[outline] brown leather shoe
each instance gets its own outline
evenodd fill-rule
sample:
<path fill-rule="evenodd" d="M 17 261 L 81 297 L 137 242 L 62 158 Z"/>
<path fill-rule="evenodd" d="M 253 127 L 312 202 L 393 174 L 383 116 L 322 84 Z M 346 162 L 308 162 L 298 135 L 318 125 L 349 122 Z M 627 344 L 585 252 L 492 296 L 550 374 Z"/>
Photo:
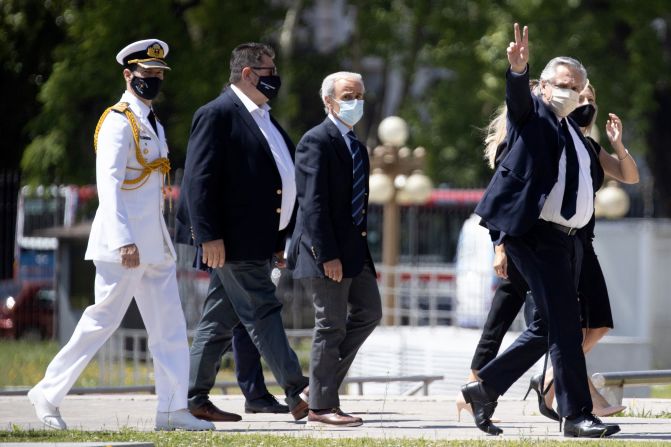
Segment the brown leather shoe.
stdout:
<path fill-rule="evenodd" d="M 308 403 L 304 400 L 299 398 L 299 402 L 292 408 L 291 409 L 291 413 L 295 420 L 299 420 L 305 418 L 308 414 Z"/>
<path fill-rule="evenodd" d="M 299 395 L 300 398 L 306 402 L 309 402 L 309 386 L 306 386 L 303 390 Z"/>
<path fill-rule="evenodd" d="M 239 421 L 242 419 L 240 415 L 223 411 L 216 407 L 209 399 L 207 402 L 202 405 L 195 408 L 189 408 L 190 413 L 197 418 L 214 422 L 234 422 Z"/>
<path fill-rule="evenodd" d="M 334 409 L 320 410 L 309 410 L 308 419 L 308 425 L 326 425 L 330 426 L 353 427 L 360 426 L 363 424 L 363 420 L 358 417 L 354 417 L 343 412 L 338 408 L 332 408 Z"/>

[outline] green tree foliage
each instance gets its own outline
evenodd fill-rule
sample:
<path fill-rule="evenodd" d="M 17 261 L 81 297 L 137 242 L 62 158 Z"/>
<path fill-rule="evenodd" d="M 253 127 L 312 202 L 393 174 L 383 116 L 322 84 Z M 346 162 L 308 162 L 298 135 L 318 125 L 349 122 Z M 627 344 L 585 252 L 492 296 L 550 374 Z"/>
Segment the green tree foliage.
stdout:
<path fill-rule="evenodd" d="M 479 0 L 425 1 L 396 0 L 391 2 L 366 2 L 365 16 L 359 25 L 361 43 L 352 46 L 365 45 L 366 51 L 383 54 L 386 61 L 410 72 L 409 82 L 418 82 L 422 67 L 430 70 L 424 76 L 425 88 L 405 95 L 397 113 L 410 121 L 412 145 L 422 145 L 429 149 L 431 158 L 431 174 L 436 181 L 458 186 L 483 185 L 491 175 L 482 161 L 482 129 L 504 97 L 506 61 L 505 50 L 512 37 L 512 24 L 517 21 L 530 27 L 532 58 L 530 68 L 532 77 L 537 77 L 547 61 L 556 55 L 570 55 L 582 61 L 588 69 L 590 79 L 597 89 L 600 112 L 597 123 L 602 130 L 609 111 L 618 113 L 625 122 L 625 142 L 636 154 L 647 154 L 652 166 L 670 166 L 664 155 L 665 164 L 652 162 L 666 152 L 663 145 L 651 145 L 651 136 L 669 127 L 651 125 L 656 110 L 660 121 L 670 113 L 668 102 L 663 113 L 659 108 L 664 104 L 654 97 L 663 94 L 663 86 L 668 86 L 670 45 L 667 31 L 671 6 L 667 1 L 601 0 L 514 0 L 501 1 Z"/>
<path fill-rule="evenodd" d="M 512 37 L 512 22 L 529 25 L 531 41 L 531 77 L 537 77 L 545 63 L 553 56 L 570 55 L 583 61 L 597 90 L 599 110 L 597 125 L 602 130 L 609 111 L 620 114 L 625 124 L 625 144 L 638 156 L 645 157 L 655 177 L 660 214 L 671 214 L 671 177 L 666 172 L 671 162 L 671 127 L 667 123 L 671 108 L 671 42 L 669 36 L 671 4 L 665 0 L 354 0 L 333 3 L 332 12 L 348 16 L 352 21 L 333 29 L 333 40 L 341 43 L 326 51 L 315 43 L 315 10 L 329 2 L 301 0 L 226 2 L 214 0 L 155 0 L 139 3 L 128 0 L 50 1 L 45 9 L 24 10 L 48 38 L 25 42 L 20 48 L 17 40 L 25 28 L 9 26 L 19 5 L 41 2 L 0 1 L 3 25 L 0 41 L 0 55 L 14 54 L 14 59 L 2 57 L 3 75 L 14 70 L 15 85 L 26 72 L 17 69 L 18 54 L 38 54 L 47 66 L 53 58 L 53 71 L 40 88 L 41 113 L 29 123 L 30 142 L 23 155 L 23 168 L 31 180 L 93 182 L 92 131 L 102 110 L 117 100 L 124 86 L 120 68 L 112 56 L 129 41 L 152 36 L 166 40 L 172 48 L 168 60 L 175 69 L 169 73 L 155 108 L 167 126 L 173 166 L 182 166 L 192 113 L 195 109 L 218 94 L 227 79 L 230 50 L 240 42 L 251 40 L 271 42 L 278 51 L 276 62 L 285 81 L 281 94 L 273 104 L 274 113 L 295 139 L 324 118 L 317 94 L 323 75 L 344 68 L 363 72 L 367 83 L 366 115 L 357 132 L 372 146 L 376 144 L 376 127 L 385 114 L 399 114 L 411 124 L 410 146 L 424 145 L 429 152 L 429 171 L 436 184 L 445 183 L 455 186 L 484 186 L 491 175 L 482 159 L 482 132 L 495 108 L 504 100 L 505 50 Z M 35 102 L 26 112 L 35 116 Z"/>
<path fill-rule="evenodd" d="M 0 6 L 0 111 L 2 118 L 0 122 L 0 133 L 3 149 L 0 153 L 0 165 L 5 168 L 16 168 L 23 150 L 30 140 L 25 124 L 39 113 L 40 107 L 37 97 L 39 90 L 51 73 L 53 61 L 52 52 L 54 45 L 63 39 L 67 19 L 60 13 L 67 1 L 9 0 L 1 0 Z"/>
<path fill-rule="evenodd" d="M 117 101 L 125 88 L 121 67 L 113 57 L 129 42 L 154 36 L 169 43 L 170 50 L 167 60 L 175 69 L 167 74 L 162 93 L 156 101 L 157 113 L 166 126 L 174 164 L 182 164 L 192 116 L 196 108 L 217 95 L 227 80 L 228 64 L 231 48 L 241 42 L 266 38 L 265 30 L 273 31 L 273 25 L 282 17 L 281 12 L 258 1 L 237 2 L 157 0 L 145 3 L 128 0 L 98 0 L 69 4 L 63 11 L 69 22 L 64 42 L 57 47 L 53 72 L 40 91 L 41 111 L 32 124 L 33 138 L 23 154 L 22 167 L 29 180 L 44 182 L 94 182 L 93 130 L 103 110 Z"/>

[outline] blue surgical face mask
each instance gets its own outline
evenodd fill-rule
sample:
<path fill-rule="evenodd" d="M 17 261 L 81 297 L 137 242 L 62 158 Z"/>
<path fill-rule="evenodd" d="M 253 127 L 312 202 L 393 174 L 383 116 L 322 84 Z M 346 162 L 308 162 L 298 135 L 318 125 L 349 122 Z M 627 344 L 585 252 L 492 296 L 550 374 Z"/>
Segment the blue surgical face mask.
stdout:
<path fill-rule="evenodd" d="M 343 122 L 350 126 L 353 126 L 362 118 L 364 110 L 364 100 L 356 99 L 345 101 L 336 100 L 340 107 L 340 111 L 336 114 Z"/>

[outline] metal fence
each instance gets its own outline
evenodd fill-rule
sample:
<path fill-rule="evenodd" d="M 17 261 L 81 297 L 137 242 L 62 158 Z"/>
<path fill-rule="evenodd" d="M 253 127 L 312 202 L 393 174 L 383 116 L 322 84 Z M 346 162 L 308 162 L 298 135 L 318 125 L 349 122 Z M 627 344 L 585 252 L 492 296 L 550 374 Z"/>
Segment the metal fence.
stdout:
<path fill-rule="evenodd" d="M 377 266 L 384 317 L 382 324 L 396 326 L 427 326 L 450 325 L 455 321 L 456 305 L 456 293 L 455 270 L 452 264 L 424 267 L 416 266 Z"/>
<path fill-rule="evenodd" d="M 460 321 L 483 321 L 491 299 L 491 294 L 478 297 L 479 303 L 459 303 L 455 267 L 451 265 L 431 266 L 402 266 L 377 266 L 384 316 L 383 325 L 414 327 L 419 326 L 433 327 L 454 326 Z M 98 353 L 100 386 L 126 386 L 151 384 L 153 380 L 153 370 L 150 354 L 147 349 L 146 331 L 139 329 L 118 329 Z M 282 315 L 290 340 L 294 346 L 300 346 L 295 342 L 311 337 L 315 311 L 310 300 L 290 277 L 290 272 L 285 271 L 278 285 L 277 294 L 283 305 Z M 190 247 L 178 246 L 180 261 L 178 269 L 178 283 L 188 329 L 192 332 L 198 321 L 209 283 L 209 274 L 194 271 L 188 261 L 193 254 Z M 519 330 L 524 326 L 520 317 L 513 326 L 512 330 Z M 393 282 L 386 282 L 389 276 L 393 277 Z M 470 299 L 474 299 L 472 294 L 466 294 Z M 390 288 L 383 284 L 394 284 Z"/>
<path fill-rule="evenodd" d="M 399 266 L 385 266 L 380 264 L 382 231 L 382 209 L 378 206 L 371 206 L 369 216 L 369 241 L 372 255 L 376 264 L 384 314 L 383 325 L 400 326 L 447 326 L 483 320 L 491 298 L 491 289 L 477 296 L 466 294 L 467 299 L 462 298 L 454 264 L 462 226 L 470 214 L 482 190 L 437 190 L 427 205 L 402 207 L 400 214 Z M 136 313 L 132 319 L 140 324 L 128 324 L 114 335 L 100 352 L 98 359 L 100 370 L 101 385 L 142 385 L 151 382 L 151 357 L 147 350 L 146 334 Z M 82 187 L 77 189 L 53 187 L 38 191 L 25 200 L 21 235 L 31 236 L 33 231 L 44 226 L 67 225 L 84 216 L 90 217 L 95 192 L 92 187 Z M 194 252 L 193 247 L 178 244 L 178 285 L 188 329 L 193 330 L 198 322 L 209 285 L 209 275 L 191 268 Z M 314 323 L 314 312 L 312 302 L 296 281 L 292 279 L 290 271 L 284 270 L 277 277 L 277 297 L 283 304 L 282 316 L 286 328 L 309 337 Z M 174 232 L 175 210 L 174 202 L 180 189 L 176 186 L 173 190 L 173 208 L 166 207 L 166 219 L 170 233 Z"/>
<path fill-rule="evenodd" d="M 147 334 L 145 330 L 120 328 L 107 341 L 97 355 L 97 360 L 99 372 L 99 381 L 98 386 L 113 386 L 146 385 L 153 383 L 153 360 L 147 345 Z"/>

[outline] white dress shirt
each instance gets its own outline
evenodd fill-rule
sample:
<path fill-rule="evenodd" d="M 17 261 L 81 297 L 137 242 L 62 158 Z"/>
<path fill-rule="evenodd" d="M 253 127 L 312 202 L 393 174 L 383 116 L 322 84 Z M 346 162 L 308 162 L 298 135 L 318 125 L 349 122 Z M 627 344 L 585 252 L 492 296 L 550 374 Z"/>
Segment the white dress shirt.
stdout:
<path fill-rule="evenodd" d="M 344 139 L 347 146 L 351 154 L 352 150 L 351 145 L 351 141 L 349 137 L 347 137 L 347 133 L 354 130 L 348 127 L 343 123 L 336 118 L 329 112 L 328 116 L 331 121 L 335 124 Z"/>
<path fill-rule="evenodd" d="M 272 122 L 269 114 L 270 106 L 264 104 L 260 107 L 256 104 L 238 88 L 234 85 L 230 85 L 232 89 L 252 116 L 269 145 L 279 173 L 281 177 L 282 185 L 282 195 L 279 231 L 287 227 L 291 219 L 296 200 L 296 189 L 294 163 L 292 159 L 288 148 L 282 135 Z"/>
<path fill-rule="evenodd" d="M 566 166 L 566 149 L 563 150 L 559 161 L 558 177 L 557 181 L 552 189 L 545 202 L 540 217 L 541 219 L 552 222 L 572 228 L 581 228 L 587 224 L 590 220 L 594 211 L 594 205 L 593 200 L 594 196 L 593 185 L 590 168 L 591 160 L 586 148 L 577 134 L 571 125 L 567 123 L 568 128 L 574 143 L 579 164 L 579 181 L 578 192 L 576 202 L 576 213 L 568 220 L 561 216 L 561 210 L 565 186 Z"/>

